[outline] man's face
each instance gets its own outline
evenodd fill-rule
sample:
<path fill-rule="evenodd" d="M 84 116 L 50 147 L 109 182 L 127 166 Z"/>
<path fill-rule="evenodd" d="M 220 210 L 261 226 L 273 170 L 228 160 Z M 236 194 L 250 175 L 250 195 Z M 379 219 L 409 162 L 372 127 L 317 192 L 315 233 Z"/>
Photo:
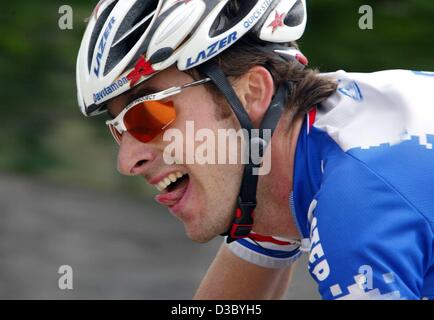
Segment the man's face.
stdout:
<path fill-rule="evenodd" d="M 183 164 L 168 165 L 163 156 L 168 153 L 166 148 L 172 141 L 163 141 L 163 133 L 148 143 L 143 143 L 132 137 L 129 133 L 125 132 L 122 137 L 118 158 L 118 169 L 123 175 L 142 175 L 149 184 L 156 185 L 164 180 L 180 173 L 186 175 L 161 193 L 155 199 L 160 203 L 168 207 L 170 212 L 184 223 L 187 235 L 193 240 L 199 242 L 206 242 L 226 231 L 232 219 L 236 201 L 240 187 L 243 166 L 230 164 Z M 238 124 L 234 117 L 223 119 L 218 118 L 218 106 L 204 85 L 186 89 L 179 94 L 169 98 L 174 104 L 177 115 L 176 120 L 166 129 L 178 129 L 186 140 L 186 122 L 190 121 L 194 124 L 195 132 L 203 128 L 208 129 L 217 137 L 217 130 L 234 128 L 238 130 Z M 179 86 L 195 81 L 192 77 L 175 69 L 171 68 L 160 73 L 137 88 L 132 94 L 143 92 L 143 96 L 157 91 L 161 91 L 173 86 Z M 115 116 L 131 101 L 130 93 L 116 99 L 109 106 L 110 113 Z M 184 142 L 184 159 L 186 150 Z"/>

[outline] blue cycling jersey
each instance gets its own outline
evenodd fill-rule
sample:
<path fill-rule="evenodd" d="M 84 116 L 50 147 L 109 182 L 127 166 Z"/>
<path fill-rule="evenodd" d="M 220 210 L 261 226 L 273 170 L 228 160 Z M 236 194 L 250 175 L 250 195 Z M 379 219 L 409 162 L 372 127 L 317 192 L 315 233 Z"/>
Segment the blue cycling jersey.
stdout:
<path fill-rule="evenodd" d="M 297 142 L 294 169 L 294 184 L 290 200 L 291 210 L 300 232 L 308 245 L 309 261 L 309 272 L 318 284 L 319 292 L 324 299 L 411 299 L 434 298 L 433 228 L 434 222 L 434 73 L 394 70 L 368 74 L 339 72 L 323 75 L 336 79 L 340 85 L 335 94 L 312 110 L 307 116 Z M 299 250 L 280 239 L 268 237 L 261 242 L 243 239 L 229 245 L 230 249 L 241 258 L 264 267 L 281 268 L 289 266 L 300 254 Z"/>

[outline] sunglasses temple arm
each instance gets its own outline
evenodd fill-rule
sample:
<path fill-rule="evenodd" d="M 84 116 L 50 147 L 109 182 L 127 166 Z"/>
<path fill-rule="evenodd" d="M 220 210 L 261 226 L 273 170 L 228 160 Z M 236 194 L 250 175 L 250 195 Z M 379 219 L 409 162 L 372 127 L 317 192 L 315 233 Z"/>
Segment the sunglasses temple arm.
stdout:
<path fill-rule="evenodd" d="M 153 101 L 157 100 L 161 100 L 177 94 L 181 92 L 183 88 L 184 87 L 172 87 L 162 92 L 158 93 L 155 94 L 152 98 Z"/>
<path fill-rule="evenodd" d="M 202 85 L 211 81 L 211 79 L 209 78 L 204 78 L 206 79 L 199 80 L 185 85 L 181 87 L 183 89 L 191 87 L 193 87 L 197 86 Z"/>

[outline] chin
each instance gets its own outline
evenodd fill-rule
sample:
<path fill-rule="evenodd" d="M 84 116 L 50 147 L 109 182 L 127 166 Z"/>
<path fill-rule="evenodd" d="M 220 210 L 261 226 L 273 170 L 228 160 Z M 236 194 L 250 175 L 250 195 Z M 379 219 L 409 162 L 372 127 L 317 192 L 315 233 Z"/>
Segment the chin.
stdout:
<path fill-rule="evenodd" d="M 192 224 L 184 223 L 186 234 L 188 238 L 197 243 L 205 244 L 209 242 L 220 235 L 228 229 L 226 227 L 220 228 L 215 224 L 210 224 L 205 227 L 201 224 L 192 225 Z"/>
<path fill-rule="evenodd" d="M 219 234 L 206 234 L 202 231 L 203 232 L 196 230 L 193 231 L 186 228 L 186 234 L 189 239 L 195 242 L 200 244 L 204 244 L 209 242 L 215 238 Z"/>
<path fill-rule="evenodd" d="M 204 207 L 194 214 L 190 214 L 188 219 L 182 219 L 187 237 L 193 241 L 199 243 L 207 243 L 227 231 L 233 219 L 231 212 L 233 211 L 228 208 L 224 208 L 216 206 L 207 206 L 209 207 Z M 210 215 L 206 214 L 206 212 L 211 212 L 214 214 Z"/>

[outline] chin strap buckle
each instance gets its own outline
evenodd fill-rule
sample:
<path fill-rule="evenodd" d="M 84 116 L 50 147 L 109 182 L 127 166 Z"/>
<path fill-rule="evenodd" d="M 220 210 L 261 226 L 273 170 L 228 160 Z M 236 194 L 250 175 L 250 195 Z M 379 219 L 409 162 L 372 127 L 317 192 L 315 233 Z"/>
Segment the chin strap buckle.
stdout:
<path fill-rule="evenodd" d="M 254 210 L 257 204 L 253 203 L 242 203 L 239 198 L 238 204 L 239 206 L 236 210 L 235 217 L 233 221 L 229 232 L 225 234 L 227 237 L 227 242 L 228 244 L 239 239 L 248 237 L 248 236 L 252 230 L 253 226 L 253 222 Z"/>

